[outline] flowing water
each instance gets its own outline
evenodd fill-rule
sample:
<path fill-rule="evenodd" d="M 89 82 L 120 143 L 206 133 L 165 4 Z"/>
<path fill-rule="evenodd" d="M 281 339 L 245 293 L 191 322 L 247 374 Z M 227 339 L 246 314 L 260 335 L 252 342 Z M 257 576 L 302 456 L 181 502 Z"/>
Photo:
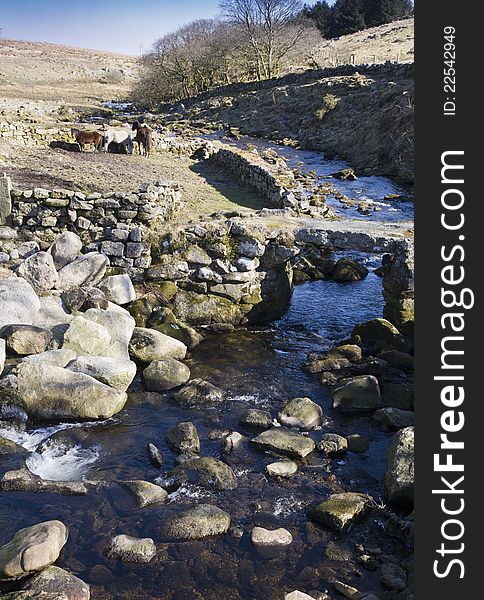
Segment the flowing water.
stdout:
<path fill-rule="evenodd" d="M 102 423 L 54 424 L 0 428 L 0 436 L 17 442 L 28 452 L 24 461 L 32 473 L 45 479 L 95 481 L 86 496 L 65 496 L 49 493 L 3 492 L 0 501 L 0 543 L 5 543 L 19 528 L 50 519 L 61 519 L 69 529 L 69 539 L 57 564 L 90 583 L 92 599 L 229 600 L 281 600 L 286 592 L 298 589 L 308 592 L 332 588 L 330 582 L 335 577 L 357 586 L 362 591 L 379 591 L 378 576 L 357 564 L 355 545 L 360 544 L 405 557 L 404 543 L 387 537 L 378 518 L 371 517 L 342 537 L 306 520 L 305 511 L 333 491 L 351 490 L 371 493 L 375 498 L 381 497 L 387 450 L 392 435 L 381 430 L 367 414 L 348 417 L 332 411 L 329 390 L 302 369 L 309 351 L 323 351 L 350 334 L 355 323 L 383 315 L 382 280 L 371 271 L 379 265 L 381 257 L 351 253 L 371 270 L 365 280 L 347 285 L 323 280 L 295 287 L 291 305 L 283 319 L 268 328 L 249 328 L 223 334 L 209 334 L 187 359 L 193 377 L 205 378 L 226 391 L 229 400 L 214 408 L 195 409 L 181 408 L 172 401 L 172 393 L 145 393 L 138 376 L 124 411 Z M 296 475 L 288 480 L 268 479 L 263 468 L 276 458 L 251 448 L 247 442 L 230 454 L 222 454 L 220 438 L 223 432 L 236 430 L 250 438 L 256 433 L 240 426 L 239 417 L 244 408 L 253 407 L 269 410 L 274 418 L 288 400 L 306 395 L 323 407 L 322 432 L 359 433 L 369 437 L 370 447 L 368 454 L 349 453 L 343 459 L 328 459 L 315 452 L 302 462 Z M 158 480 L 174 466 L 175 455 L 165 446 L 165 432 L 176 423 L 190 420 L 197 426 L 204 455 L 221 458 L 234 468 L 238 483 L 237 490 L 220 492 L 187 484 L 170 494 L 167 503 L 139 509 L 127 491 L 115 482 L 130 479 Z M 160 524 L 166 516 L 201 501 L 216 504 L 231 514 L 233 526 L 245 532 L 243 536 L 231 535 L 198 541 L 169 543 L 160 536 Z M 159 553 L 149 564 L 129 564 L 106 558 L 103 551 L 111 536 L 122 533 L 154 539 Z M 272 556 L 260 554 L 251 543 L 249 533 L 255 524 L 270 528 L 287 527 L 295 539 L 288 548 Z M 338 182 L 348 195 L 381 199 L 383 195 L 395 193 L 396 188 L 386 179 L 369 177 L 353 182 Z M 387 210 L 374 214 L 386 220 L 411 218 L 411 204 L 388 202 Z M 324 168 L 309 159 L 321 155 L 277 147 L 292 162 L 304 160 L 308 168 Z M 165 463 L 160 470 L 150 464 L 145 449 L 149 442 L 156 444 L 164 455 Z M 325 549 L 331 540 L 341 545 L 346 557 L 342 562 L 325 557 Z M 22 466 L 9 459 L 1 464 L 1 472 Z M 342 163 L 323 161 L 326 172 L 342 168 Z M 322 431 L 308 433 L 317 442 Z"/>
<path fill-rule="evenodd" d="M 273 150 L 280 156 L 285 158 L 288 166 L 306 173 L 313 171 L 319 183 L 329 181 L 337 191 L 358 203 L 363 202 L 369 205 L 370 211 L 368 215 L 362 215 L 358 210 L 357 203 L 353 206 L 344 205 L 330 193 L 326 202 L 340 217 L 391 222 L 413 220 L 413 199 L 410 190 L 398 185 L 389 178 L 380 176 L 362 176 L 353 181 L 346 180 L 342 181 L 329 177 L 334 173 L 351 167 L 343 160 L 328 160 L 323 153 L 280 145 L 262 139 L 246 136 L 242 136 L 237 140 L 225 138 L 222 132 L 204 137 L 211 139 L 221 139 L 222 143 L 245 149 L 249 146 L 254 146 L 259 150 Z"/>

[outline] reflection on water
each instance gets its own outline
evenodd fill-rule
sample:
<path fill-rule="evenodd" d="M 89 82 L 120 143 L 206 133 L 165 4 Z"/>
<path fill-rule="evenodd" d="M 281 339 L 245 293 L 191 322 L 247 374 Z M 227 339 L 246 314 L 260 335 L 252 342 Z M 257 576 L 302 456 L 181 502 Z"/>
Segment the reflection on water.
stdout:
<path fill-rule="evenodd" d="M 187 359 L 193 377 L 203 377 L 227 391 L 228 400 L 215 408 L 183 409 L 171 401 L 171 394 L 132 393 L 125 409 L 114 419 L 98 424 L 62 425 L 13 433 L 3 429 L 0 434 L 35 452 L 26 460 L 31 471 L 45 478 L 84 478 L 113 482 L 109 486 L 92 489 L 86 497 L 65 497 L 53 494 L 3 493 L 0 502 L 1 542 L 6 541 L 16 530 L 42 520 L 60 519 L 68 526 L 71 535 L 58 563 L 90 584 L 93 600 L 153 599 L 168 600 L 281 600 L 284 592 L 325 590 L 335 575 L 365 591 L 379 590 L 378 575 L 365 572 L 364 578 L 357 576 L 356 556 L 342 564 L 324 558 L 324 547 L 334 534 L 307 521 L 305 510 L 330 492 L 348 489 L 380 496 L 386 452 L 391 435 L 381 431 L 366 415 L 350 418 L 332 412 L 329 390 L 302 370 L 308 352 L 325 349 L 336 340 L 348 336 L 356 322 L 382 315 L 381 280 L 372 273 L 363 281 L 347 285 L 323 280 L 296 287 L 288 314 L 271 328 L 210 335 Z M 286 401 L 297 396 L 308 396 L 323 407 L 323 432 L 360 433 L 371 439 L 368 456 L 351 454 L 335 462 L 315 452 L 301 463 L 298 473 L 290 480 L 269 479 L 264 472 L 265 466 L 275 458 L 253 449 L 246 441 L 230 455 L 222 455 L 219 437 L 213 432 L 237 430 L 249 439 L 255 433 L 240 426 L 240 413 L 249 406 L 267 409 L 274 417 Z M 238 489 L 231 491 L 204 490 L 188 484 L 171 493 L 165 505 L 138 509 L 128 492 L 114 482 L 127 479 L 157 480 L 173 468 L 175 456 L 165 445 L 165 432 L 177 422 L 191 420 L 198 428 L 203 454 L 224 459 L 237 473 Z M 169 513 L 201 501 L 216 504 L 231 514 L 233 526 L 246 532 L 242 537 L 229 535 L 200 541 L 169 543 L 160 536 L 160 523 Z M 147 565 L 119 563 L 104 556 L 104 547 L 111 536 L 121 533 L 154 538 L 159 554 Z M 248 533 L 255 524 L 270 528 L 287 527 L 295 540 L 285 551 L 273 557 L 262 557 L 253 547 Z M 369 520 L 352 529 L 346 539 L 353 550 L 358 543 L 381 547 L 382 552 L 396 554 L 398 546 Z M 149 441 L 157 445 L 166 460 L 161 470 L 151 466 L 145 451 Z M 378 264 L 378 258 L 360 256 L 370 269 Z M 316 442 L 322 432 L 309 433 Z"/>

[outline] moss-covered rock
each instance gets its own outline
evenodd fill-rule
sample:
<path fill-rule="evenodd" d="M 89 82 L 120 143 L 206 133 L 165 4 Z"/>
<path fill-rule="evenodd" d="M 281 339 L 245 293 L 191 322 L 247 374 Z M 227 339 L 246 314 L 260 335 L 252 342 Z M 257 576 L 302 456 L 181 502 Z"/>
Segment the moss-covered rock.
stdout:
<path fill-rule="evenodd" d="M 305 397 L 303 398 L 295 398 L 288 402 L 278 414 L 278 420 L 284 425 L 288 427 L 296 427 L 307 430 L 313 429 L 321 424 L 321 418 L 323 413 L 321 407 L 310 399 Z"/>
<path fill-rule="evenodd" d="M 352 522 L 364 511 L 366 505 L 367 499 L 365 495 L 351 492 L 344 492 L 346 493 L 335 494 L 313 508 L 308 513 L 308 518 L 332 529 L 338 530 L 342 530 Z"/>
<path fill-rule="evenodd" d="M 346 438 L 338 434 L 332 433 L 327 433 L 322 435 L 321 440 L 317 444 L 317 450 L 329 456 L 339 456 L 345 454 L 348 448 L 348 444 Z"/>
<path fill-rule="evenodd" d="M 385 478 L 385 492 L 387 497 L 392 504 L 405 506 L 409 506 L 413 505 L 414 484 L 414 427 L 408 427 L 399 431 L 394 437 L 388 451 L 387 466 L 387 470 Z"/>
<path fill-rule="evenodd" d="M 181 422 L 167 431 L 165 438 L 166 444 L 174 452 L 181 454 L 189 452 L 194 452 L 198 453 L 200 450 L 200 441 L 197 430 L 194 424 L 190 422 Z"/>
<path fill-rule="evenodd" d="M 359 281 L 365 278 L 368 274 L 368 269 L 356 261 L 346 258 L 342 258 L 337 261 L 331 277 L 334 281 L 343 283 Z"/>
<path fill-rule="evenodd" d="M 200 539 L 206 537 L 223 534 L 227 532 L 230 526 L 231 519 L 229 514 L 214 505 L 201 504 L 195 507 L 173 515 L 167 518 L 161 527 L 161 534 L 170 539 Z"/>
<path fill-rule="evenodd" d="M 334 408 L 344 412 L 354 412 L 376 410 L 380 397 L 380 390 L 377 378 L 370 375 L 363 375 L 361 376 L 351 377 L 343 379 L 334 386 L 331 394 Z"/>
<path fill-rule="evenodd" d="M 381 342 L 388 344 L 394 343 L 400 339 L 400 332 L 394 325 L 387 320 L 382 318 L 378 318 L 369 321 L 357 324 L 353 330 L 352 335 L 355 336 L 359 336 L 365 346 L 370 346 L 376 343 Z"/>
<path fill-rule="evenodd" d="M 186 345 L 190 350 L 197 346 L 203 339 L 202 335 L 198 333 L 195 329 L 179 321 L 175 323 L 165 323 L 152 326 L 152 328 L 162 333 L 180 341 Z"/>
<path fill-rule="evenodd" d="M 183 322 L 193 325 L 205 325 L 213 323 L 221 323 L 240 324 L 251 309 L 251 305 L 243 305 L 235 304 L 226 298 L 210 294 L 198 294 L 194 292 L 185 291 L 181 291 L 175 296 L 174 307 L 174 311 L 178 319 Z"/>
<path fill-rule="evenodd" d="M 208 382 L 198 378 L 190 381 L 180 390 L 174 395 L 174 400 L 181 404 L 189 407 L 214 404 L 221 402 L 225 400 L 225 393 L 219 388 Z"/>
<path fill-rule="evenodd" d="M 237 486 L 237 482 L 236 477 L 232 469 L 227 465 L 218 459 L 211 457 L 201 457 L 190 460 L 179 466 L 170 473 L 169 477 L 180 484 L 187 482 L 206 487 L 210 489 L 223 490 L 234 490 Z"/>
<path fill-rule="evenodd" d="M 172 389 L 183 385 L 190 379 L 190 369 L 186 365 L 175 359 L 171 358 L 167 358 L 160 360 L 156 360 L 150 363 L 143 371 L 143 377 L 147 390 L 158 392 Z"/>

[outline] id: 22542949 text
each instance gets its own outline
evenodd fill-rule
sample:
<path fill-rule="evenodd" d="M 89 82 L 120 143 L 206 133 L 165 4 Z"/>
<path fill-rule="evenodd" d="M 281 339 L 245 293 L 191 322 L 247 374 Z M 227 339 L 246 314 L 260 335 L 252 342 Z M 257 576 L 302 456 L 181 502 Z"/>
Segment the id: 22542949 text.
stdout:
<path fill-rule="evenodd" d="M 445 116 L 455 116 L 456 112 L 456 46 L 455 42 L 456 36 L 456 29 L 452 26 L 446 26 L 443 30 L 444 37 L 443 50 L 443 85 L 444 99 L 443 110 Z"/>

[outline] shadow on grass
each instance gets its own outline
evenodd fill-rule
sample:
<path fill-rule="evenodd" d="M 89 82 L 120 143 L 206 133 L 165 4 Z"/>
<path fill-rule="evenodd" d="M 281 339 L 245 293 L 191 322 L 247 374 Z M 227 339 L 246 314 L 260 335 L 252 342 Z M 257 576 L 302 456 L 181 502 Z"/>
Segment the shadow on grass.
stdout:
<path fill-rule="evenodd" d="M 217 166 L 209 160 L 205 160 L 190 166 L 190 170 L 202 176 L 210 186 L 211 186 L 230 203 L 243 208 L 255 210 L 259 210 L 267 206 L 267 200 L 256 192 L 236 181 L 235 176 Z"/>

